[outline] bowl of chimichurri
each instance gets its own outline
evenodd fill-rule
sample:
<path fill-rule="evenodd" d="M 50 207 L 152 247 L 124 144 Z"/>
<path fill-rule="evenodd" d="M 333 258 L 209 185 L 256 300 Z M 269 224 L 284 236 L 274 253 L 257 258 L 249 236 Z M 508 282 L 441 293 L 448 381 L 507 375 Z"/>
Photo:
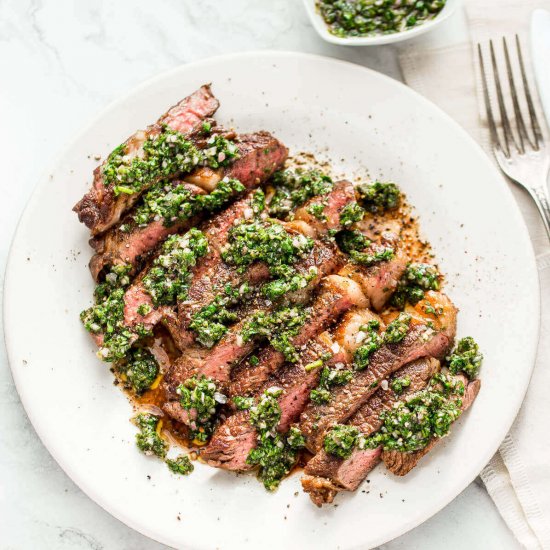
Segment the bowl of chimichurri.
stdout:
<path fill-rule="evenodd" d="M 362 46 L 387 44 L 405 40 L 426 32 L 432 29 L 450 16 L 459 0 L 304 0 L 305 7 L 315 29 L 324 40 L 337 44 Z"/>

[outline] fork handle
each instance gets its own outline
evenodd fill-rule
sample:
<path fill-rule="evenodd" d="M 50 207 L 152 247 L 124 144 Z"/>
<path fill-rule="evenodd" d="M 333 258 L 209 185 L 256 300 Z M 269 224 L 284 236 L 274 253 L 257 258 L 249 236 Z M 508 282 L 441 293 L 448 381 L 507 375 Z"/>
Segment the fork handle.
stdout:
<path fill-rule="evenodd" d="M 535 188 L 531 188 L 531 194 L 538 208 L 540 213 L 549 239 L 550 239 L 550 200 L 548 192 L 547 187 L 546 181 L 544 181 L 542 186 Z"/>

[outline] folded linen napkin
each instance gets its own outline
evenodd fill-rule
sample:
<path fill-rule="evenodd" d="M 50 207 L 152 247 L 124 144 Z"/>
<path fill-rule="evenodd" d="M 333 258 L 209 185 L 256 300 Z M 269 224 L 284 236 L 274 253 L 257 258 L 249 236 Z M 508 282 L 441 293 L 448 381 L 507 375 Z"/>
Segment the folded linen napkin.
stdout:
<path fill-rule="evenodd" d="M 550 440 L 547 423 L 550 413 L 547 391 L 550 386 L 550 340 L 546 337 L 550 332 L 550 245 L 537 210 L 527 193 L 513 184 L 509 183 L 526 221 L 537 257 L 541 288 L 541 335 L 535 369 L 525 400 L 514 424 L 497 453 L 481 473 L 481 477 L 502 516 L 520 543 L 529 550 L 550 549 Z M 499 39 L 504 36 L 511 40 L 516 32 L 520 37 L 529 72 L 528 30 L 531 13 L 536 8 L 550 9 L 550 0 L 464 0 L 471 41 L 444 48 L 424 47 L 401 50 L 400 61 L 405 81 L 413 88 L 436 103 L 462 125 L 482 146 L 492 158 L 489 136 L 480 99 L 477 75 L 477 52 L 473 46 L 478 42 L 486 44 L 489 38 Z"/>

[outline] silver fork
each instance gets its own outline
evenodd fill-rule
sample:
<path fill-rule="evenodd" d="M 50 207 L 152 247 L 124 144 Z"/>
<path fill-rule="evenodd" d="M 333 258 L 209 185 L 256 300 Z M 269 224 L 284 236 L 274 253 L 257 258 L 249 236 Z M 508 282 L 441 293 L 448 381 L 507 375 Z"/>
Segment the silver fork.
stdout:
<path fill-rule="evenodd" d="M 550 238 L 550 201 L 547 183 L 548 174 L 550 167 L 550 152 L 545 142 L 537 116 L 526 76 L 524 63 L 519 39 L 516 34 L 515 41 L 523 90 L 523 95 L 530 122 L 530 133 L 526 126 L 520 105 L 520 95 L 516 86 L 506 39 L 502 39 L 505 63 L 515 122 L 515 131 L 512 127 L 505 102 L 493 42 L 489 42 L 491 62 L 498 107 L 499 119 L 494 116 L 488 86 L 488 71 L 486 71 L 481 45 L 477 43 L 484 99 L 493 150 L 497 161 L 502 171 L 513 181 L 527 190 L 535 202 L 541 214 L 548 237 Z"/>

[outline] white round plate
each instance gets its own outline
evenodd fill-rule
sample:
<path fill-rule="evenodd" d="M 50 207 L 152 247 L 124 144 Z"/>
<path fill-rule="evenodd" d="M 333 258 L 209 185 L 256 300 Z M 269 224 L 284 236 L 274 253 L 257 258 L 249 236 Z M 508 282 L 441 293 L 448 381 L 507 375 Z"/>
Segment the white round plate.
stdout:
<path fill-rule="evenodd" d="M 186 65 L 148 82 L 108 108 L 76 138 L 40 182 L 23 215 L 12 246 L 5 284 L 5 336 L 13 375 L 25 409 L 42 441 L 69 476 L 93 499 L 126 524 L 155 539 L 178 548 L 230 549 L 257 548 L 367 548 L 383 543 L 416 526 L 444 507 L 474 479 L 496 450 L 518 411 L 532 371 L 538 334 L 539 307 L 537 275 L 528 234 L 510 192 L 480 148 L 454 122 L 422 97 L 391 79 L 361 67 L 331 59 L 293 53 L 265 52 L 224 56 Z M 459 335 L 475 335 L 485 355 L 481 392 L 473 407 L 454 426 L 452 436 L 438 445 L 407 478 L 396 478 L 379 467 L 356 493 L 339 495 L 336 505 L 317 510 L 301 490 L 298 474 L 286 480 L 275 494 L 268 494 L 252 475 L 238 476 L 199 464 L 190 477 L 174 477 L 162 462 L 145 457 L 135 448 L 130 403 L 114 385 L 108 366 L 96 359 L 94 346 L 79 322 L 79 312 L 90 305 L 94 286 L 86 265 L 89 259 L 88 233 L 70 209 L 90 185 L 95 155 L 105 155 L 137 129 L 145 127 L 171 105 L 207 81 L 222 103 L 218 119 L 243 131 L 267 128 L 284 141 L 293 153 L 306 150 L 331 160 L 337 171 L 397 181 L 420 214 L 424 236 L 431 241 L 447 281 L 446 290 L 460 308 Z"/>

